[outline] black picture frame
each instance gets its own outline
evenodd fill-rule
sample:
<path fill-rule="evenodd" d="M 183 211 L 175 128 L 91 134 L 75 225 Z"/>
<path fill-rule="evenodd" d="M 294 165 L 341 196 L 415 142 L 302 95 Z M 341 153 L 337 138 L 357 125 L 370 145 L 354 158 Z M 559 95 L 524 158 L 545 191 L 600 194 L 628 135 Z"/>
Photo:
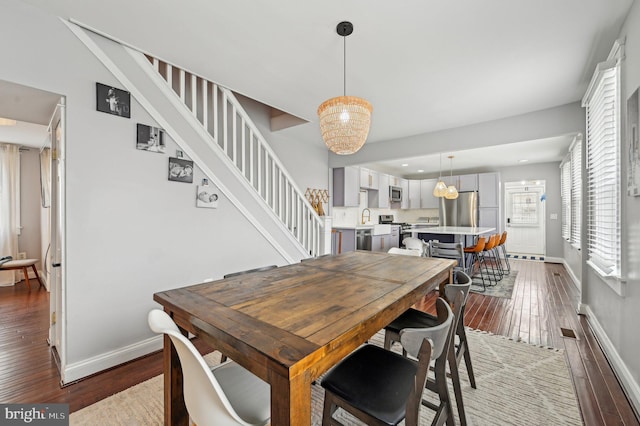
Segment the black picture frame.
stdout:
<path fill-rule="evenodd" d="M 159 128 L 139 123 L 138 122 L 137 127 L 136 148 L 139 150 L 143 150 L 151 152 L 165 153 L 166 149 L 166 146 L 164 138 L 164 131 Z"/>
<path fill-rule="evenodd" d="M 98 111 L 127 118 L 130 118 L 130 107 L 131 103 L 130 98 L 130 92 L 110 86 L 99 83 L 96 83 L 96 108 Z"/>
<path fill-rule="evenodd" d="M 181 158 L 173 157 L 169 157 L 168 178 L 171 181 L 189 183 L 193 182 L 194 167 L 194 163 L 192 160 L 188 160 Z"/>

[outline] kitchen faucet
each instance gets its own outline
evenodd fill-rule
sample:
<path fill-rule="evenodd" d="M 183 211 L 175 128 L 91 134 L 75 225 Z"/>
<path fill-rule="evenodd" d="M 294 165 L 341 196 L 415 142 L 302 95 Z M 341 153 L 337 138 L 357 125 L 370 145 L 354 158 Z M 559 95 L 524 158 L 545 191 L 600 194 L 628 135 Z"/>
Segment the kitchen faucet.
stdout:
<path fill-rule="evenodd" d="M 369 208 L 365 208 L 364 210 L 363 208 L 361 219 L 362 224 L 365 224 L 365 219 L 364 214 L 365 216 L 365 211 L 369 212 L 368 213 L 367 219 L 370 221 L 371 219 L 371 213 Z"/>

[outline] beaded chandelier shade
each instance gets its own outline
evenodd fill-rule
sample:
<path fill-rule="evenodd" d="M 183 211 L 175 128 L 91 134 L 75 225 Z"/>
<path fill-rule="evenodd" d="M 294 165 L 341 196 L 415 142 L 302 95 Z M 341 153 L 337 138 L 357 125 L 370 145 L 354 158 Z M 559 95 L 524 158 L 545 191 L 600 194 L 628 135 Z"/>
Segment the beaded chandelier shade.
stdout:
<path fill-rule="evenodd" d="M 440 167 L 439 178 L 437 183 L 435 187 L 434 186 L 433 195 L 435 197 L 444 197 L 447 191 L 447 186 L 442 179 L 442 154 L 440 154 Z"/>
<path fill-rule="evenodd" d="M 331 98 L 321 104 L 317 111 L 319 118 L 321 134 L 326 145 L 333 152 L 340 155 L 346 155 L 355 153 L 364 145 L 370 128 L 372 105 L 364 99 L 352 96 L 346 96 L 346 37 L 353 32 L 353 25 L 346 21 L 338 24 L 336 31 L 344 40 L 344 92 L 343 96 Z"/>
<path fill-rule="evenodd" d="M 457 199 L 459 195 L 458 191 L 453 183 L 452 174 L 452 161 L 454 157 L 455 156 L 447 156 L 450 160 L 451 169 L 450 173 L 451 183 L 447 188 L 445 193 L 444 196 L 446 199 Z"/>

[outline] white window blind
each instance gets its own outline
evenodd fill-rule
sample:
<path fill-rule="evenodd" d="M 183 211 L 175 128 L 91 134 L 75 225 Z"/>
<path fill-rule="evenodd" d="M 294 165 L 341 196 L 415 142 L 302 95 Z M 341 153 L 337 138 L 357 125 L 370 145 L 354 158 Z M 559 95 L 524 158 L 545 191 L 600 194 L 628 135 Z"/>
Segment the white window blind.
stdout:
<path fill-rule="evenodd" d="M 561 185 L 562 219 L 562 225 L 561 229 L 563 238 L 568 241 L 570 240 L 571 218 L 571 161 L 564 161 L 561 166 Z"/>
<path fill-rule="evenodd" d="M 581 242 L 582 188 L 582 180 L 581 175 L 582 171 L 581 160 L 582 155 L 581 140 L 577 138 L 570 150 L 571 161 L 570 162 L 570 179 L 571 183 L 570 194 L 570 208 L 571 212 L 570 227 L 570 242 L 575 246 L 580 247 Z"/>
<path fill-rule="evenodd" d="M 587 196 L 588 220 L 587 229 L 588 239 L 587 243 L 589 264 L 605 276 L 620 277 L 620 222 L 619 218 L 620 186 L 619 135 L 619 84 L 618 79 L 619 69 L 616 60 L 611 60 L 604 63 L 599 64 L 583 101 L 586 108 L 587 128 Z"/>

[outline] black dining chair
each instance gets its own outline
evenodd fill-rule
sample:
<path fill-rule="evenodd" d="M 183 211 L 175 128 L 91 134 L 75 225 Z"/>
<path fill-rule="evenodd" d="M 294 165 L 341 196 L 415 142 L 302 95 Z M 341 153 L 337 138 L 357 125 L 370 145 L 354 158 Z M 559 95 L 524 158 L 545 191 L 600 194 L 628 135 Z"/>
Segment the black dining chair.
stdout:
<path fill-rule="evenodd" d="M 446 381 L 446 361 L 448 350 L 453 334 L 453 325 L 454 313 L 444 299 L 438 298 L 436 305 L 440 324 L 434 327 L 402 330 L 400 340 L 406 352 L 416 359 L 409 358 L 374 345 L 366 344 L 353 352 L 326 374 L 321 383 L 325 390 L 323 417 L 322 425 L 342 425 L 333 416 L 339 407 L 369 425 L 396 425 L 404 419 L 407 426 L 418 426 L 420 405 L 434 409 L 436 413 L 433 424 L 453 424 L 453 414 Z M 422 398 L 425 389 L 437 393 L 440 403 L 436 405 Z M 435 359 L 435 379 L 428 378 L 431 359 Z M 463 296 L 460 292 L 460 302 Z"/>
<path fill-rule="evenodd" d="M 464 323 L 464 312 L 472 281 L 470 277 L 463 271 L 455 272 L 456 284 L 446 284 L 445 289 L 445 298 L 452 304 L 455 316 L 454 323 L 454 337 L 449 347 L 448 362 L 461 425 L 466 425 L 466 421 L 461 386 L 458 373 L 460 363 L 463 357 L 471 386 L 475 390 L 476 386 Z M 400 336 L 403 329 L 424 328 L 437 326 L 439 322 L 438 317 L 415 309 L 410 308 L 385 328 L 385 340 L 384 347 L 389 350 L 394 342 L 400 342 Z M 461 292 L 463 296 L 460 305 L 456 306 L 454 302 L 456 295 Z M 455 336 L 458 336 L 458 343 L 455 342 Z"/>

